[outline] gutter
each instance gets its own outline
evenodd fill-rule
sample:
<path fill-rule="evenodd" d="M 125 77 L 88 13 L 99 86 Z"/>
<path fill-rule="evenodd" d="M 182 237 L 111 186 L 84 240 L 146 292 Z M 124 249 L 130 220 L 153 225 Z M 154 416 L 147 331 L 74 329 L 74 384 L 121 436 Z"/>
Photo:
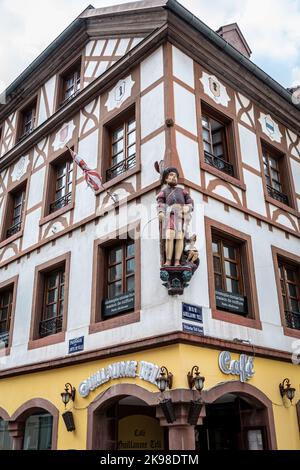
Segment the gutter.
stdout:
<path fill-rule="evenodd" d="M 168 0 L 168 1 L 165 7 L 176 14 L 207 38 L 220 49 L 222 50 L 232 58 L 243 66 L 251 73 L 266 84 L 274 91 L 287 101 L 298 110 L 300 109 L 300 104 L 296 105 L 292 102 L 292 93 L 286 89 L 241 53 L 198 18 L 190 12 L 176 0 Z"/>

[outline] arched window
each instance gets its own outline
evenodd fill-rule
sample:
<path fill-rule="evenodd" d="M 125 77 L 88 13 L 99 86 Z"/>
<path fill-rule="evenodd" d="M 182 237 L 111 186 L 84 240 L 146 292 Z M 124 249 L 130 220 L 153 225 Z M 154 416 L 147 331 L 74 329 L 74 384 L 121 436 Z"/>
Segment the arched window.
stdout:
<path fill-rule="evenodd" d="M 31 415 L 26 419 L 25 424 L 24 436 L 23 447 L 24 450 L 51 450 L 52 435 L 53 421 L 53 417 L 48 413 L 42 412 L 38 412 Z"/>
<path fill-rule="evenodd" d="M 0 419 L 0 450 L 11 450 L 12 448 L 12 439 L 10 436 L 8 429 L 8 422 L 2 419 Z"/>

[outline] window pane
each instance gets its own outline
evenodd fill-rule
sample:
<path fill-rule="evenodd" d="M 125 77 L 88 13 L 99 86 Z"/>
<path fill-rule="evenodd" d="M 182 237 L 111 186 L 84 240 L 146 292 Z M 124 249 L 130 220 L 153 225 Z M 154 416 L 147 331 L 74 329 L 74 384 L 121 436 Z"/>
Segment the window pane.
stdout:
<path fill-rule="evenodd" d="M 136 123 L 135 119 L 133 119 L 129 121 L 128 124 L 128 131 L 130 131 L 134 129 L 135 129 L 136 125 Z"/>
<path fill-rule="evenodd" d="M 298 301 L 294 299 L 291 299 L 291 303 L 292 311 L 295 312 L 300 312 L 300 306 Z"/>
<path fill-rule="evenodd" d="M 127 257 L 131 257 L 134 256 L 135 252 L 135 245 L 136 244 L 132 243 L 128 245 L 127 246 Z"/>
<path fill-rule="evenodd" d="M 109 269 L 109 281 L 113 281 L 122 277 L 122 264 L 117 264 L 117 265 L 110 268 Z"/>
<path fill-rule="evenodd" d="M 227 278 L 226 279 L 226 291 L 235 294 L 239 294 L 239 288 L 238 281 Z"/>
<path fill-rule="evenodd" d="M 274 189 L 275 189 L 280 192 L 282 191 L 282 187 L 281 184 L 278 183 L 273 181 L 273 185 Z"/>
<path fill-rule="evenodd" d="M 0 420 L 0 451 L 3 450 L 11 450 L 12 448 L 12 439 L 8 431 L 8 422 L 1 419 Z"/>
<path fill-rule="evenodd" d="M 114 248 L 110 250 L 109 255 L 109 264 L 118 263 L 122 261 L 122 255 L 123 251 L 122 247 L 117 247 L 119 248 Z"/>
<path fill-rule="evenodd" d="M 214 147 L 214 155 L 220 158 L 222 157 L 224 153 L 223 148 L 224 147 L 220 144 L 215 146 Z"/>
<path fill-rule="evenodd" d="M 113 142 L 114 142 L 122 138 L 123 138 L 124 133 L 123 128 L 124 127 L 120 128 L 114 131 L 112 136 Z"/>
<path fill-rule="evenodd" d="M 214 269 L 215 272 L 220 273 L 221 271 L 221 267 L 220 258 L 216 257 L 213 257 L 213 261 Z"/>
<path fill-rule="evenodd" d="M 292 284 L 288 284 L 289 290 L 289 295 L 292 297 L 297 297 L 297 291 L 296 286 Z"/>
<path fill-rule="evenodd" d="M 61 316 L 63 315 L 64 303 L 63 299 L 60 303 L 60 307 L 58 315 Z"/>
<path fill-rule="evenodd" d="M 274 169 L 278 169 L 278 165 L 277 161 L 273 158 L 269 158 L 269 160 L 271 167 L 276 168 Z"/>
<path fill-rule="evenodd" d="M 121 153 L 120 153 L 112 158 L 112 164 L 113 166 L 119 164 L 117 163 L 122 163 L 120 162 L 124 161 L 124 155 L 122 151 Z"/>
<path fill-rule="evenodd" d="M 212 150 L 211 145 L 204 141 L 203 144 L 204 142 L 204 150 L 207 152 L 212 153 Z"/>
<path fill-rule="evenodd" d="M 215 289 L 218 290 L 222 290 L 222 279 L 220 275 L 216 275 L 215 273 Z"/>
<path fill-rule="evenodd" d="M 219 251 L 219 244 L 215 242 L 212 242 L 212 247 L 213 253 L 218 253 Z"/>
<path fill-rule="evenodd" d="M 32 415 L 26 420 L 25 427 L 23 447 L 24 450 L 51 450 L 52 426 L 53 420 L 52 416 L 48 414 L 41 414 Z"/>
<path fill-rule="evenodd" d="M 134 283 L 135 279 L 134 276 L 131 276 L 127 278 L 126 283 L 127 284 L 126 288 L 126 292 L 134 292 L 135 282 Z"/>
<path fill-rule="evenodd" d="M 272 179 L 279 182 L 280 181 L 279 174 L 278 172 L 271 169 L 271 173 Z"/>
<path fill-rule="evenodd" d="M 208 142 L 210 142 L 210 134 L 208 130 L 204 129 L 203 130 L 203 134 L 202 132 L 203 140 L 204 140 Z"/>
<path fill-rule="evenodd" d="M 52 303 L 57 301 L 57 299 L 58 289 L 54 289 L 48 292 L 47 304 L 48 303 Z"/>
<path fill-rule="evenodd" d="M 237 269 L 236 264 L 226 261 L 225 262 L 225 271 L 226 275 L 230 276 L 237 277 Z"/>
<path fill-rule="evenodd" d="M 224 254 L 225 258 L 234 259 L 236 259 L 236 249 L 234 247 L 226 245 L 228 246 L 225 246 L 224 244 Z"/>
<path fill-rule="evenodd" d="M 286 276 L 289 281 L 295 282 L 295 271 L 291 269 L 287 268 L 286 269 Z"/>
<path fill-rule="evenodd" d="M 128 140 L 127 144 L 128 146 L 134 144 L 136 141 L 136 134 L 134 130 L 133 132 L 131 132 L 128 136 Z"/>
<path fill-rule="evenodd" d="M 57 312 L 57 305 L 56 303 L 48 306 L 47 305 L 46 312 L 46 318 L 44 319 L 49 319 L 55 317 Z"/>
<path fill-rule="evenodd" d="M 121 140 L 120 141 L 114 144 L 113 145 L 113 155 L 115 155 L 122 151 L 124 146 L 124 142 L 125 141 Z"/>
<path fill-rule="evenodd" d="M 51 288 L 56 286 L 57 285 L 58 277 L 58 273 L 56 272 L 48 276 L 48 288 Z"/>
<path fill-rule="evenodd" d="M 209 121 L 207 117 L 208 116 L 203 115 L 202 118 L 202 126 L 205 127 L 209 128 Z"/>
<path fill-rule="evenodd" d="M 133 145 L 132 146 L 128 148 L 128 156 L 130 157 L 134 155 L 135 155 L 136 151 L 136 147 L 137 146 Z"/>
<path fill-rule="evenodd" d="M 126 261 L 127 266 L 126 269 L 127 274 L 134 273 L 135 271 L 135 260 L 133 259 Z"/>
<path fill-rule="evenodd" d="M 122 294 L 122 285 L 121 281 L 118 281 L 114 283 L 109 285 L 108 288 L 108 298 L 113 298 L 118 295 Z"/>

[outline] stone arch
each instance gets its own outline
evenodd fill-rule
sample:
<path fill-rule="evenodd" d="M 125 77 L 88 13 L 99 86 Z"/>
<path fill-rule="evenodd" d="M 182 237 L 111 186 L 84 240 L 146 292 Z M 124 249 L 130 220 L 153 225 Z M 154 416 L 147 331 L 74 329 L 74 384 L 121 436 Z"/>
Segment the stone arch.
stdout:
<path fill-rule="evenodd" d="M 0 419 L 7 421 L 11 420 L 10 419 L 9 415 L 6 410 L 1 407 L 0 408 Z"/>
<path fill-rule="evenodd" d="M 227 381 L 219 384 L 206 391 L 202 392 L 203 399 L 206 404 L 212 404 L 219 398 L 227 394 L 234 394 L 242 396 L 246 396 L 252 399 L 254 403 L 264 408 L 266 413 L 267 435 L 268 445 L 269 449 L 275 450 L 277 447 L 275 425 L 273 412 L 272 401 L 260 390 L 254 386 L 249 384 L 236 381 Z"/>
<path fill-rule="evenodd" d="M 33 413 L 39 410 L 44 410 L 48 412 L 52 415 L 53 419 L 52 438 L 51 448 L 53 450 L 57 449 L 58 426 L 59 414 L 59 410 L 49 401 L 45 399 L 41 398 L 36 398 L 29 400 L 20 406 L 12 415 L 9 420 L 11 425 L 15 423 L 21 424 L 25 423 L 26 419 Z"/>
<path fill-rule="evenodd" d="M 94 418 L 95 414 L 99 409 L 103 409 L 107 408 L 115 401 L 120 398 L 128 396 L 132 396 L 141 400 L 149 406 L 156 406 L 158 403 L 158 397 L 159 393 L 154 393 L 147 390 L 137 385 L 133 384 L 117 384 L 110 387 L 106 390 L 102 392 L 92 401 L 88 407 L 87 439 L 87 450 L 93 449 L 93 440 L 95 429 L 94 422 Z"/>

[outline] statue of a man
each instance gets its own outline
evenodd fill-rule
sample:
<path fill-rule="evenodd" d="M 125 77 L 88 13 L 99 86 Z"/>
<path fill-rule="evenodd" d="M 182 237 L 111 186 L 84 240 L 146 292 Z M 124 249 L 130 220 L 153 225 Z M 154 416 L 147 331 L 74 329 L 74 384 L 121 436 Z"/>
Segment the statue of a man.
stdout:
<path fill-rule="evenodd" d="M 158 213 L 160 222 L 164 225 L 161 236 L 165 239 L 165 261 L 164 266 L 180 266 L 184 245 L 184 239 L 186 228 L 190 219 L 190 214 L 193 210 L 193 201 L 188 192 L 185 190 L 177 186 L 179 174 L 177 169 L 171 167 L 164 170 L 162 177 L 162 183 L 167 185 L 159 192 L 157 197 L 158 207 Z M 172 265 L 173 259 L 174 257 L 174 262 Z"/>

